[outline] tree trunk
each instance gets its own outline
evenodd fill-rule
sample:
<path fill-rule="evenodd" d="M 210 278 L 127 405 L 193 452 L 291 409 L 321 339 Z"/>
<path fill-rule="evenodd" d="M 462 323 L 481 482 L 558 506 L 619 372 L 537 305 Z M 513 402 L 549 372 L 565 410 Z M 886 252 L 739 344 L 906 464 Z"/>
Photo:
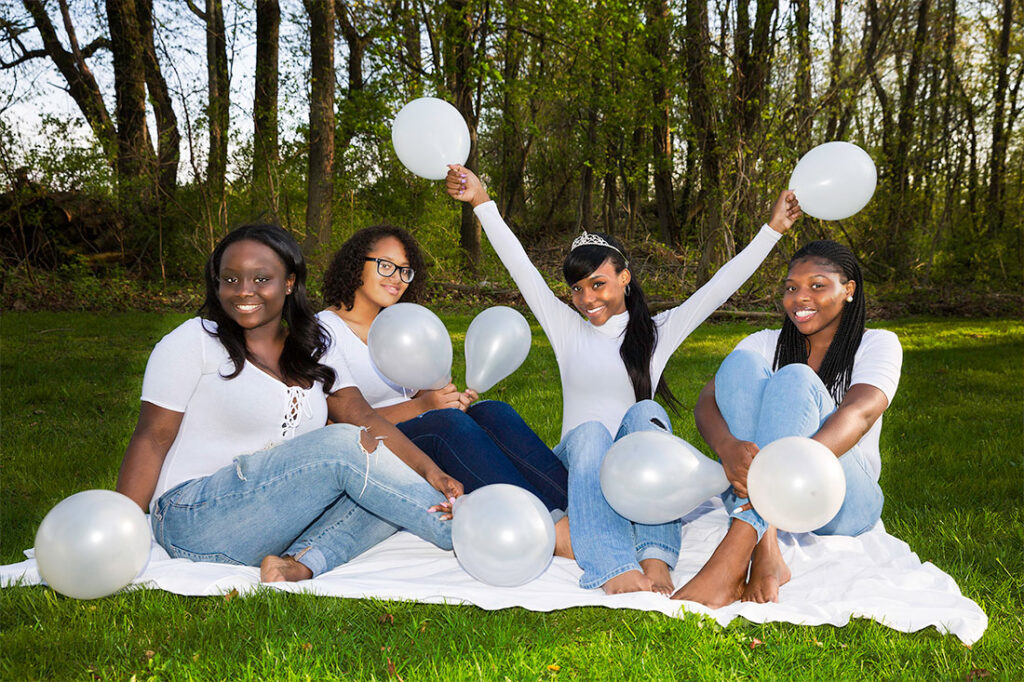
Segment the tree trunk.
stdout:
<path fill-rule="evenodd" d="M 796 0 L 794 4 L 795 38 L 797 57 L 797 66 L 794 111 L 795 112 L 796 140 L 797 151 L 802 154 L 810 145 L 813 132 L 812 83 L 812 59 L 810 33 L 810 0 Z M 834 71 L 832 76 L 834 84 L 837 75 Z"/>
<path fill-rule="evenodd" d="M 471 146 L 467 166 L 471 168 L 477 168 L 477 130 L 478 120 L 473 101 L 475 81 L 471 71 L 474 60 L 474 34 L 469 0 L 446 0 L 445 29 L 445 69 L 455 106 L 464 117 L 470 132 Z M 470 206 L 464 202 L 461 206 L 460 237 L 460 246 L 471 272 L 475 275 L 482 258 L 480 227 Z"/>
<path fill-rule="evenodd" d="M 1004 184 L 1003 176 L 1007 152 L 1007 136 L 1004 129 L 1006 103 L 1008 84 L 1009 47 L 1014 4 L 1013 0 L 1003 0 L 1001 28 L 995 58 L 996 79 L 991 136 L 991 152 L 985 228 L 986 235 L 997 237 L 1002 233 L 1005 213 L 1005 208 L 1003 204 Z"/>
<path fill-rule="evenodd" d="M 672 245 L 676 242 L 677 224 L 673 194 L 673 153 L 671 141 L 671 103 L 668 76 L 671 70 L 670 60 L 670 13 L 668 0 L 650 0 L 646 7 L 648 46 L 652 72 L 649 78 L 652 91 L 652 136 L 655 198 L 661 239 L 665 244 Z"/>
<path fill-rule="evenodd" d="M 256 40 L 255 85 L 253 112 L 253 160 L 252 183 L 255 208 L 276 223 L 280 212 L 279 203 L 279 177 L 278 172 L 279 152 L 278 114 L 280 9 L 278 0 L 256 0 Z"/>
<path fill-rule="evenodd" d="M 306 217 L 306 235 L 302 249 L 309 255 L 320 245 L 328 241 L 331 233 L 332 217 L 335 121 L 334 102 L 334 30 L 335 16 L 333 0 L 307 0 L 306 5 L 310 20 L 311 90 L 310 98 L 308 186 Z"/>
<path fill-rule="evenodd" d="M 69 94 L 75 102 L 85 120 L 92 130 L 112 165 L 116 165 L 118 146 L 117 134 L 98 85 L 84 59 L 82 50 L 78 48 L 78 41 L 69 20 L 65 22 L 73 52 L 65 50 L 45 8 L 42 0 L 24 0 L 24 5 L 29 12 L 39 33 L 45 51 L 66 81 Z"/>
<path fill-rule="evenodd" d="M 180 157 L 180 135 L 170 93 L 160 68 L 155 46 L 152 13 L 153 9 L 152 0 L 136 0 L 141 32 L 144 43 L 143 54 L 146 77 L 146 83 L 153 108 L 157 134 L 157 171 L 158 199 L 162 214 L 175 196 L 177 185 L 177 176 Z"/>

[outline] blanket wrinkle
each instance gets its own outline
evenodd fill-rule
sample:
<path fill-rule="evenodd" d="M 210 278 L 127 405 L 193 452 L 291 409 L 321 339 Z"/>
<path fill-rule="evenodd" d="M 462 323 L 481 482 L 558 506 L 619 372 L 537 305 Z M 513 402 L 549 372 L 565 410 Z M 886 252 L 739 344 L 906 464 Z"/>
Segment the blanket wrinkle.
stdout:
<path fill-rule="evenodd" d="M 605 595 L 600 589 L 584 590 L 577 585 L 582 572 L 572 560 L 556 557 L 539 579 L 515 588 L 493 587 L 477 581 L 462 570 L 453 552 L 439 549 L 407 532 L 400 532 L 347 563 L 308 581 L 262 585 L 270 589 L 344 598 L 370 598 L 452 604 L 470 604 L 488 610 L 519 607 L 542 612 L 583 606 L 656 611 L 675 618 L 694 612 L 712 618 L 724 627 L 738 616 L 755 623 L 774 622 L 842 627 L 853 618 L 870 619 L 898 631 L 913 632 L 929 627 L 957 636 L 965 645 L 973 645 L 987 629 L 988 617 L 975 602 L 963 596 L 954 579 L 929 562 L 922 562 L 906 543 L 887 534 L 881 521 L 870 531 L 855 538 L 779 533 L 780 549 L 794 577 L 780 589 L 779 602 L 764 604 L 737 602 L 715 610 L 693 602 L 677 602 L 655 593 Z M 173 559 L 155 542 L 148 564 L 132 584 L 136 589 L 157 589 L 188 596 L 218 596 L 235 589 L 243 595 L 260 589 L 259 568 Z M 704 564 L 724 535 L 728 519 L 719 499 L 708 500 L 684 518 L 681 555 L 672 576 L 677 587 L 687 582 Z M 0 567 L 0 587 L 42 584 L 31 549 L 26 551 L 27 561 Z"/>

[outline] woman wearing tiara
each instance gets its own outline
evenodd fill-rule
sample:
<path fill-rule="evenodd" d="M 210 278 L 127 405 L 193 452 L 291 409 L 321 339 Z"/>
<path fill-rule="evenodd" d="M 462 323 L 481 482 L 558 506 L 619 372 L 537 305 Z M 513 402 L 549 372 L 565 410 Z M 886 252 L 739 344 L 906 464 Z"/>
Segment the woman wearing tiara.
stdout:
<path fill-rule="evenodd" d="M 674 410 L 678 403 L 662 376 L 666 363 L 685 338 L 750 277 L 785 231 L 802 215 L 794 194 L 785 190 L 775 203 L 770 218 L 747 247 L 679 307 L 651 316 L 641 286 L 620 243 L 608 235 L 585 232 L 575 240 L 563 263 L 563 273 L 571 291 L 573 307 L 567 306 L 552 292 L 498 212 L 478 178 L 466 168 L 452 164 L 447 177 L 448 194 L 471 205 L 495 249 L 551 343 L 560 371 L 563 399 L 562 438 L 554 451 L 569 470 L 569 508 L 572 549 L 583 572 L 579 585 L 587 589 L 602 587 L 607 594 L 648 590 L 670 595 L 674 589 L 670 575 L 679 555 L 680 521 L 657 525 L 636 524 L 617 514 L 606 502 L 600 488 L 599 469 L 610 444 L 629 433 L 641 430 L 672 430 L 667 412 L 652 398 L 657 395 Z"/>

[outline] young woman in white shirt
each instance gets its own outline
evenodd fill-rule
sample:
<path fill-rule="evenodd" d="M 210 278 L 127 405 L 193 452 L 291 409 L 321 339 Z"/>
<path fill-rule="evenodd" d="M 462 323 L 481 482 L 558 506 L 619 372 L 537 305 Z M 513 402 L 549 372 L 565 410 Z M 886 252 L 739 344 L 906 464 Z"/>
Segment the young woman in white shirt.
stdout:
<path fill-rule="evenodd" d="M 414 391 L 395 384 L 379 373 L 371 359 L 367 343 L 369 328 L 380 311 L 400 301 L 417 302 L 425 282 L 425 264 L 418 244 L 407 230 L 387 224 L 358 229 L 336 252 L 324 275 L 323 294 L 328 307 L 317 315 L 331 336 L 330 348 L 320 360 L 342 375 L 350 375 L 372 407 L 400 430 L 444 470 L 462 482 L 467 493 L 488 484 L 505 483 L 519 486 L 535 494 L 554 515 L 558 540 L 557 553 L 568 554 L 568 522 L 563 519 L 567 501 L 567 470 L 508 403 L 490 400 L 477 401 L 478 395 L 472 390 L 459 391 L 453 383 L 437 390 Z"/>
<path fill-rule="evenodd" d="M 205 268 L 206 298 L 198 316 L 182 324 L 158 342 L 147 364 L 138 423 L 124 457 L 116 489 L 150 512 L 154 536 L 173 558 L 260 566 L 262 581 L 307 579 L 347 561 L 370 546 L 363 526 L 381 519 L 407 529 L 442 548 L 451 549 L 448 503 L 463 492 L 460 485 L 367 405 L 356 387 L 336 381 L 334 370 L 318 362 L 328 342 L 306 299 L 306 267 L 299 245 L 283 228 L 266 225 L 247 225 L 232 231 L 217 245 Z M 337 424 L 325 427 L 329 415 Z"/>
<path fill-rule="evenodd" d="M 815 533 L 854 536 L 871 529 L 879 519 L 884 499 L 877 481 L 880 469 L 879 438 L 883 413 L 895 395 L 902 364 L 902 349 L 895 333 L 865 329 L 865 299 L 861 271 L 851 250 L 831 240 L 810 242 L 793 255 L 785 280 L 782 302 L 786 317 L 781 330 L 764 330 L 742 339 L 701 393 L 694 412 L 699 431 L 719 457 L 733 487 L 722 496 L 731 517 L 728 533 L 704 567 L 672 597 L 696 601 L 716 609 L 739 599 L 763 603 L 778 600 L 780 587 L 792 577 L 778 546 L 776 529 L 768 524 L 748 505 L 746 484 L 749 468 L 760 447 L 785 436 L 807 436 L 827 446 L 840 460 L 846 479 L 846 498 L 837 515 Z"/>
<path fill-rule="evenodd" d="M 670 573 L 679 555 L 680 522 L 657 525 L 635 524 L 616 513 L 606 502 L 600 488 L 599 471 L 604 455 L 614 441 L 635 430 L 672 430 L 666 410 L 653 400 L 655 393 L 671 406 L 678 404 L 661 375 L 670 357 L 688 335 L 746 281 L 801 212 L 792 192 L 783 192 L 773 207 L 769 223 L 763 226 L 751 243 L 682 305 L 651 317 L 637 275 L 631 270 L 622 246 L 609 235 L 585 233 L 575 240 L 562 268 L 572 296 L 572 306 L 565 305 L 550 289 L 489 198 L 478 178 L 463 166 L 453 165 L 447 176 L 447 191 L 452 197 L 471 204 L 495 250 L 510 273 L 552 345 L 561 375 L 563 402 L 562 441 L 553 449 L 569 469 L 569 514 L 573 552 L 584 573 L 579 584 L 586 589 L 601 587 L 608 593 L 651 590 L 670 595 L 673 589 Z"/>

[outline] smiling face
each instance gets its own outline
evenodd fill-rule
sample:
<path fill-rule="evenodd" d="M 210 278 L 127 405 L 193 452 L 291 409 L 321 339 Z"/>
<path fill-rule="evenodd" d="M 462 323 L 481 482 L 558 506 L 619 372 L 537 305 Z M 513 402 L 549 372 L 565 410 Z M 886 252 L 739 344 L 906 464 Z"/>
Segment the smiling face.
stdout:
<path fill-rule="evenodd" d="M 363 266 L 361 278 L 362 283 L 355 293 L 356 300 L 371 304 L 379 308 L 384 308 L 397 303 L 408 288 L 408 284 L 401 279 L 398 268 L 388 277 L 381 276 L 378 271 L 378 264 L 374 261 L 366 261 Z M 366 255 L 367 258 L 378 258 L 389 261 L 400 268 L 410 266 L 404 246 L 398 238 L 387 236 L 378 240 L 369 250 Z"/>
<path fill-rule="evenodd" d="M 805 336 L 828 342 L 833 338 L 839 325 L 847 298 L 853 295 L 857 282 L 845 278 L 836 265 L 824 259 L 809 258 L 792 264 L 784 284 L 783 305 L 787 315 L 799 332 Z"/>
<path fill-rule="evenodd" d="M 275 251 L 263 243 L 248 239 L 243 239 L 229 245 L 223 252 L 219 265 L 218 280 L 218 299 L 225 313 L 247 332 L 264 327 L 280 327 L 284 304 L 295 283 L 295 274 L 287 274 L 285 264 Z"/>
<path fill-rule="evenodd" d="M 602 326 L 613 316 L 626 311 L 625 290 L 631 279 L 630 270 L 624 269 L 617 274 L 611 260 L 605 260 L 600 266 L 587 276 L 570 285 L 573 304 L 594 326 Z"/>

